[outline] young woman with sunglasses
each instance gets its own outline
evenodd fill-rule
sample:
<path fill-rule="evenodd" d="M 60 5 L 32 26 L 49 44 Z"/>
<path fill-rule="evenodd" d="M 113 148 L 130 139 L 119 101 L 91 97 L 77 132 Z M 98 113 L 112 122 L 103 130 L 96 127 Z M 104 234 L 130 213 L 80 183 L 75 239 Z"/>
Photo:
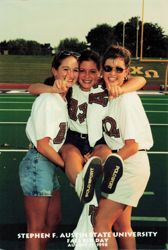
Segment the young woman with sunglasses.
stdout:
<path fill-rule="evenodd" d="M 106 187 L 102 185 L 102 197 L 100 200 L 95 222 L 95 232 L 102 236 L 104 232 L 110 233 L 109 234 L 107 247 L 100 247 L 101 250 L 110 249 L 125 249 L 136 250 L 136 244 L 131 225 L 131 217 L 132 207 L 136 207 L 141 196 L 142 196 L 148 181 L 150 174 L 150 169 L 149 162 L 146 150 L 148 150 L 153 146 L 153 141 L 150 126 L 146 115 L 139 97 L 135 92 L 124 94 L 117 98 L 109 101 L 106 115 L 103 120 L 104 133 L 104 137 L 108 147 L 101 145 L 97 150 L 96 154 L 105 160 L 105 166 L 107 160 L 109 163 L 111 158 L 111 168 L 112 166 L 113 154 L 109 153 L 109 148 L 117 151 L 116 155 L 124 161 L 123 166 L 123 175 L 122 173 L 115 189 L 110 190 L 110 186 L 112 185 L 112 178 L 108 179 L 104 176 L 110 183 L 106 183 Z M 118 86 L 123 86 L 129 74 L 130 52 L 125 48 L 118 46 L 111 46 L 104 55 L 102 60 L 103 76 L 107 89 L 117 82 Z M 122 236 L 118 238 L 119 247 L 111 228 L 113 228 L 116 234 L 120 232 Z"/>
<path fill-rule="evenodd" d="M 79 195 L 80 192 L 80 187 L 78 188 L 78 178 L 80 184 L 81 177 L 88 176 L 85 180 L 83 192 L 80 195 L 81 199 L 85 202 L 89 202 L 92 198 L 95 184 L 97 176 L 100 174 L 100 159 L 92 158 L 86 163 L 84 173 L 81 172 L 84 164 L 88 159 L 87 155 L 92 151 L 94 156 L 93 148 L 97 145 L 104 143 L 102 139 L 102 118 L 108 103 L 108 96 L 103 85 L 102 84 L 100 76 L 101 72 L 100 67 L 100 57 L 93 51 L 87 50 L 82 52 L 81 56 L 79 58 L 79 73 L 78 84 L 73 85 L 71 94 L 69 99 L 69 126 L 70 126 L 65 143 L 61 150 L 62 156 L 65 162 L 65 171 L 72 184 L 76 184 L 76 190 Z M 117 84 L 113 88 L 109 88 L 109 93 L 116 95 L 129 91 L 133 91 L 142 88 L 145 83 L 145 79 L 142 77 L 135 77 L 131 79 L 121 89 Z M 44 92 L 57 92 L 66 89 L 66 85 L 68 86 L 66 80 L 61 84 L 56 84 L 52 87 L 41 84 L 35 84 L 30 86 L 29 91 L 33 94 L 38 94 Z M 89 194 L 88 191 L 87 184 L 89 179 L 92 179 L 92 185 L 89 185 Z M 89 178 L 91 174 L 93 178 Z M 94 165 L 94 168 L 91 166 Z"/>
<path fill-rule="evenodd" d="M 44 93 L 37 97 L 33 104 L 31 114 L 28 120 L 26 128 L 26 132 L 28 139 L 32 142 L 32 147 L 28 152 L 21 162 L 19 168 L 20 183 L 24 194 L 24 203 L 27 221 L 27 229 L 28 237 L 26 241 L 26 250 L 45 250 L 47 242 L 49 238 L 44 236 L 55 232 L 56 228 L 60 221 L 61 217 L 60 192 L 60 186 L 57 177 L 57 165 L 63 168 L 65 163 L 59 153 L 59 152 L 65 140 L 68 126 L 68 114 L 66 96 L 67 91 L 65 91 L 60 94 L 54 93 Z M 58 83 L 65 78 L 70 87 L 77 81 L 78 75 L 78 61 L 75 54 L 70 54 L 66 55 L 62 53 L 55 55 L 52 64 L 52 71 L 53 77 L 47 79 L 47 83 L 51 85 L 53 84 L 56 78 Z"/>

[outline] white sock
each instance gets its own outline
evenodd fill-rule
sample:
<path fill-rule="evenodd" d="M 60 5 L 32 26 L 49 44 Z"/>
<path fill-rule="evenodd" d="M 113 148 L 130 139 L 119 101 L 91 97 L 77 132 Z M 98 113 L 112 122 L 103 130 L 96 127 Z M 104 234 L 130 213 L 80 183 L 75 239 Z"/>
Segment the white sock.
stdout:
<path fill-rule="evenodd" d="M 78 174 L 76 178 L 75 185 L 75 190 L 79 198 L 80 198 L 80 195 L 82 190 L 83 184 L 83 180 L 82 171 L 79 173 Z"/>

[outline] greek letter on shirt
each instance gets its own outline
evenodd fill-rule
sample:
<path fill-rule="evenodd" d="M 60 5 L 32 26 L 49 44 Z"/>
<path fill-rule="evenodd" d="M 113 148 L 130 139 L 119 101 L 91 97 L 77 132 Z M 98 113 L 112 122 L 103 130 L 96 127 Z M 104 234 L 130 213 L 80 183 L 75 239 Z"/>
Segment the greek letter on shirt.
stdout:
<path fill-rule="evenodd" d="M 96 103 L 94 104 L 98 104 L 104 107 L 106 107 L 108 102 L 108 99 L 107 95 L 105 91 L 97 93 L 93 93 L 89 94 L 89 104 Z"/>
<path fill-rule="evenodd" d="M 112 137 L 119 138 L 120 136 L 119 129 L 117 129 L 117 125 L 116 122 L 112 117 L 106 116 L 103 120 L 103 127 L 106 134 L 111 137 L 114 136 Z"/>
<path fill-rule="evenodd" d="M 78 101 L 73 98 L 71 98 L 70 101 L 69 115 L 70 119 L 75 120 L 73 121 L 77 121 L 77 119 L 78 119 L 80 123 L 84 122 L 85 118 L 86 120 L 87 107 L 87 103 L 85 102 L 79 105 L 78 106 Z M 77 115 L 78 110 L 82 111 Z"/>
<path fill-rule="evenodd" d="M 77 100 L 73 98 L 70 99 L 69 110 L 69 115 L 70 119 L 74 120 L 75 121 L 79 120 L 80 123 L 84 122 L 86 118 L 88 104 L 85 102 L 79 105 Z M 89 94 L 89 101 L 88 99 L 89 104 L 98 104 L 104 107 L 106 107 L 108 102 L 108 98 L 106 93 L 103 91 L 104 92 L 94 93 Z M 77 115 L 78 111 L 78 110 L 82 111 Z"/>
<path fill-rule="evenodd" d="M 57 135 L 56 136 L 53 140 L 53 143 L 56 144 L 61 144 L 63 141 L 65 136 L 66 130 L 66 124 L 67 126 L 66 122 L 63 122 L 59 124 L 59 128 L 60 128 Z"/>

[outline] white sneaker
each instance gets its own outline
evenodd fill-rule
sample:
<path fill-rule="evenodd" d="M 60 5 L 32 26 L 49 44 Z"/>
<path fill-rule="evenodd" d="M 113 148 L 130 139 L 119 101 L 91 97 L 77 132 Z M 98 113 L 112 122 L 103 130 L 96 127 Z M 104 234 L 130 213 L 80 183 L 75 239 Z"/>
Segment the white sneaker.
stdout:
<path fill-rule="evenodd" d="M 119 155 L 115 154 L 110 154 L 107 158 L 104 164 L 103 169 L 103 178 L 102 182 L 101 189 L 102 192 L 110 194 L 114 192 L 119 181 L 123 174 L 123 166 L 124 164 L 122 159 Z"/>
<path fill-rule="evenodd" d="M 96 182 L 98 178 L 101 174 L 102 172 L 101 159 L 98 157 L 94 157 L 91 157 L 84 166 L 83 169 L 77 176 L 75 184 L 75 189 L 79 197 L 82 202 L 87 203 L 91 201 L 93 197 L 95 188 Z"/>

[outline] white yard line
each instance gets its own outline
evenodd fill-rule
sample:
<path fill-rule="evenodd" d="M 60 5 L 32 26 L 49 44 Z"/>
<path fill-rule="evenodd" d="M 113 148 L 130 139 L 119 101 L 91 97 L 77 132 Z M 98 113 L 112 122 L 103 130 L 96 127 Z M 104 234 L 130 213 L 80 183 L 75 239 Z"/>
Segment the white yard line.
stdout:
<path fill-rule="evenodd" d="M 150 113 L 168 113 L 168 111 L 162 111 L 164 110 L 159 111 L 155 111 L 145 110 L 145 112 Z"/>
<path fill-rule="evenodd" d="M 151 126 L 168 126 L 168 124 L 164 124 L 154 123 L 150 123 Z"/>
<path fill-rule="evenodd" d="M 18 121 L 14 122 L 9 122 L 11 121 L 7 122 L 0 122 L 0 124 L 7 124 L 5 125 L 10 124 L 12 125 L 13 124 L 17 125 L 15 124 L 26 124 L 28 122 L 16 122 Z"/>
<path fill-rule="evenodd" d="M 16 111 L 31 111 L 31 109 L 0 109 L 0 111 L 6 112 L 13 111 L 11 112 Z"/>
<path fill-rule="evenodd" d="M 147 105 L 160 106 L 168 106 L 168 103 L 162 103 L 164 104 L 160 103 L 143 103 L 143 105 Z"/>
<path fill-rule="evenodd" d="M 5 102 L 0 101 L 0 104 L 6 104 L 7 106 L 8 103 L 13 104 L 32 104 L 32 102 L 31 101 L 27 102 L 20 102 L 22 101 L 18 102 L 14 102 L 10 101 L 7 102 L 3 101 Z"/>

